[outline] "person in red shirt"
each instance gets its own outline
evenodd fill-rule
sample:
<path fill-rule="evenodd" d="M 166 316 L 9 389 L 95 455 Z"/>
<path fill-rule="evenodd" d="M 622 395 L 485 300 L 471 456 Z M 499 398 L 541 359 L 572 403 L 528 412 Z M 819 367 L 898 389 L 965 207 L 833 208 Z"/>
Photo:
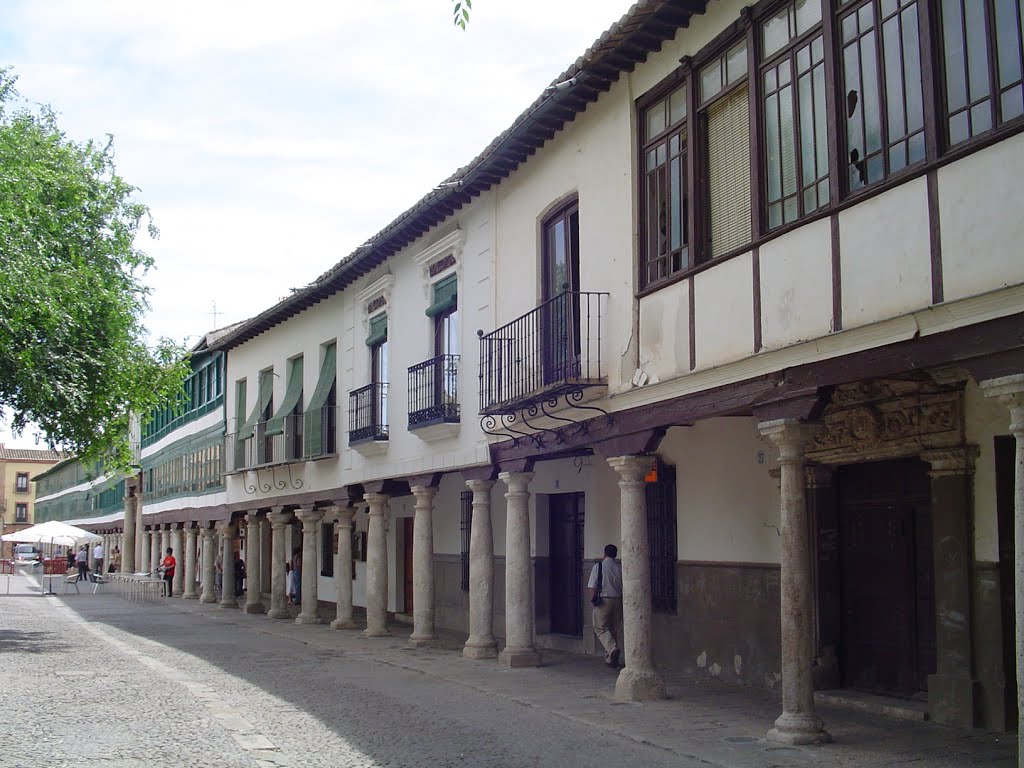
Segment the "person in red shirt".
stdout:
<path fill-rule="evenodd" d="M 173 548 L 167 547 L 165 556 L 162 560 L 160 566 L 166 586 L 166 590 L 167 596 L 172 596 L 173 592 L 173 580 L 176 564 L 176 560 L 173 555 Z"/>

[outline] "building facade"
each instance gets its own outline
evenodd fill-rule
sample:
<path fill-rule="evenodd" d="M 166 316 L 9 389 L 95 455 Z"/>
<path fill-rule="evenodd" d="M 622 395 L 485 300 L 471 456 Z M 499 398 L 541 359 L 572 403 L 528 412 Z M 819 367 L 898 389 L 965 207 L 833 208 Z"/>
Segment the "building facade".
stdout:
<path fill-rule="evenodd" d="M 32 525 L 35 521 L 36 487 L 33 482 L 36 476 L 46 471 L 62 458 L 58 452 L 49 450 L 8 448 L 0 444 L 0 535 L 17 531 Z M 0 558 L 4 558 L 13 555 L 13 544 L 4 543 Z"/>
<path fill-rule="evenodd" d="M 655 1 L 637 3 L 480 155 L 301 291 L 208 343 L 210 355 L 223 355 L 223 486 L 200 498 L 190 489 L 155 497 L 143 481 L 141 526 L 214 542 L 214 533 L 244 554 L 251 585 L 243 607 L 288 617 L 283 594 L 284 564 L 294 553 L 303 570 L 301 622 L 352 626 L 353 606 L 366 611 L 366 634 L 386 634 L 390 615 L 413 624 L 412 643 L 428 644 L 440 628 L 467 635 L 465 654 L 516 666 L 539 664 L 545 647 L 594 652 L 584 586 L 593 560 L 611 542 L 623 553 L 626 664 L 615 693 L 632 701 L 665 695 L 662 671 L 782 689 L 782 714 L 770 734 L 784 743 L 829 740 L 814 709 L 814 690 L 849 688 L 924 701 L 939 721 L 1015 728 L 1020 711 L 1015 662 L 1024 630 L 1014 628 L 1024 584 L 1013 528 L 1023 518 L 1024 239 L 1017 182 L 1024 164 L 1024 84 L 1020 4 L 921 0 Z"/>

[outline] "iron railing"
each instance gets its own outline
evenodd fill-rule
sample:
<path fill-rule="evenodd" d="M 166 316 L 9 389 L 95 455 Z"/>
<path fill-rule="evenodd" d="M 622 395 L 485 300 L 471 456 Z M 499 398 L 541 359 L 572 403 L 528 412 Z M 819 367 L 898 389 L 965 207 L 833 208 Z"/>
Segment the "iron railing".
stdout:
<path fill-rule="evenodd" d="M 604 384 L 606 375 L 602 362 L 602 328 L 608 293 L 566 291 L 489 334 L 480 334 L 480 413 L 485 414 L 504 413 L 530 403 L 577 388 Z"/>
<path fill-rule="evenodd" d="M 337 406 L 323 406 L 320 410 L 319 426 L 309 413 L 293 413 L 285 417 L 283 432 L 273 435 L 266 435 L 266 421 L 257 422 L 253 432 L 248 438 L 238 441 L 236 432 L 226 435 L 226 454 L 230 472 L 277 464 L 296 462 L 337 452 Z M 320 441 L 308 440 L 309 430 L 319 428 Z"/>
<path fill-rule="evenodd" d="M 388 440 L 387 405 L 387 383 L 377 382 L 350 392 L 349 405 L 349 444 L 372 440 Z"/>
<path fill-rule="evenodd" d="M 410 429 L 437 423 L 458 423 L 460 419 L 460 408 L 458 400 L 458 379 L 459 355 L 445 354 L 408 368 L 408 394 L 409 404 L 408 423 Z"/>

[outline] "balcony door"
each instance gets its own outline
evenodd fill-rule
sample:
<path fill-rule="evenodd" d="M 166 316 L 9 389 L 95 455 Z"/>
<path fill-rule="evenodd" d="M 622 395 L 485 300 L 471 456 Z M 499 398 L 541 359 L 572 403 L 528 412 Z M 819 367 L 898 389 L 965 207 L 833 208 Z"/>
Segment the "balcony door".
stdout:
<path fill-rule="evenodd" d="M 579 322 L 579 222 L 578 201 L 574 200 L 545 219 L 543 225 L 542 264 L 542 303 L 540 340 L 542 345 L 540 358 L 543 366 L 543 383 L 547 386 L 579 378 L 580 353 Z"/>

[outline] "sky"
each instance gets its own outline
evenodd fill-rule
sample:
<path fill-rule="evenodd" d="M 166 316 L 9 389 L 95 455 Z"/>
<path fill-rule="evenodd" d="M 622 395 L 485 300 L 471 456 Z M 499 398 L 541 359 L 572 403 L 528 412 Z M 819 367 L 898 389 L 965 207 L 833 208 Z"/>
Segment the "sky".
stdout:
<path fill-rule="evenodd" d="M 0 65 L 13 67 L 23 100 L 52 105 L 67 136 L 78 141 L 113 136 L 119 175 L 138 188 L 137 199 L 150 207 L 160 238 L 140 238 L 138 245 L 157 261 L 145 280 L 152 290 L 145 326 L 153 338 L 165 336 L 190 346 L 206 331 L 251 317 L 310 281 L 359 246 L 462 165 L 470 161 L 632 5 L 630 0 L 477 0 L 466 32 L 452 25 L 452 0 L 240 2 L 230 1 L 4 0 L 0 24 Z M 8 446 L 35 447 L 31 429 L 17 439 L 0 426 L 0 441 Z"/>

